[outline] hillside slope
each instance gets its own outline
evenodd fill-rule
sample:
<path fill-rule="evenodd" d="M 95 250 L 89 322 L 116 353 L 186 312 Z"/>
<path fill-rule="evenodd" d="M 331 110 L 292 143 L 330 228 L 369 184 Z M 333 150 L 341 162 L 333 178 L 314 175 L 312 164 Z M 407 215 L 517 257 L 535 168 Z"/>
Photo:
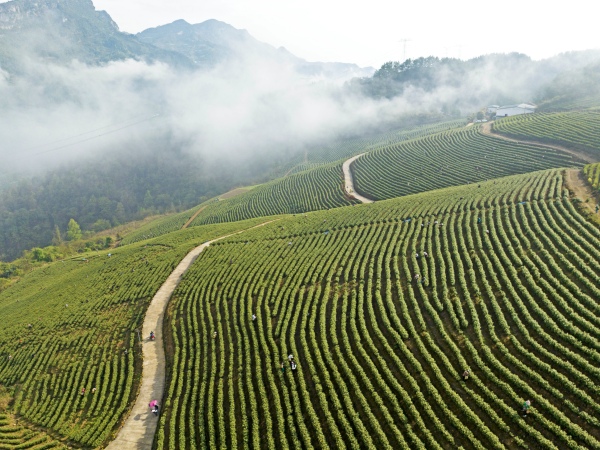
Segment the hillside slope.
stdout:
<path fill-rule="evenodd" d="M 120 32 L 118 26 L 105 11 L 96 11 L 91 0 L 14 0 L 0 4 L 0 63 L 3 69 L 10 72 L 23 73 L 31 62 L 28 58 L 40 58 L 43 62 L 65 64 L 75 59 L 88 64 L 98 64 L 130 58 L 151 62 L 160 61 L 181 68 L 191 68 L 195 65 L 185 56 L 175 51 L 166 50 L 141 42 L 132 35 Z"/>
<path fill-rule="evenodd" d="M 396 197 L 454 185 L 483 182 L 498 177 L 550 168 L 565 167 L 581 167 L 585 163 L 567 152 L 542 147 L 526 142 L 510 142 L 483 134 L 479 130 L 480 124 L 458 130 L 451 130 L 393 146 L 389 146 L 367 154 L 357 160 L 352 167 L 356 191 L 365 196 L 378 200 Z"/>
<path fill-rule="evenodd" d="M 292 217 L 210 246 L 194 264 L 176 292 L 170 310 L 171 379 L 157 437 L 157 448 L 178 448 L 189 442 L 198 447 L 228 447 L 284 448 L 297 444 L 309 448 L 515 448 L 525 445 L 543 448 L 600 447 L 598 368 L 600 360 L 600 312 L 597 274 L 600 269 L 600 230 L 586 221 L 574 208 L 563 186 L 562 172 L 555 170 L 508 177 L 481 186 L 463 186 L 364 205 Z M 533 403 L 526 419 L 520 409 L 525 399 Z M 465 368 L 471 372 L 467 382 L 460 380 Z M 289 354 L 297 366 L 293 371 Z"/>
<path fill-rule="evenodd" d="M 600 231 L 577 212 L 564 188 L 561 171 L 553 170 L 508 177 L 477 185 L 459 186 L 370 204 L 291 216 L 212 245 L 202 253 L 180 283 L 167 313 L 168 381 L 156 441 L 158 448 L 179 448 L 188 442 L 197 447 L 284 447 L 299 443 L 306 447 L 374 446 L 380 448 L 512 448 L 525 444 L 560 449 L 569 442 L 593 448 L 600 445 L 596 380 L 600 358 L 600 308 L 597 304 Z M 262 218 L 247 222 L 195 227 L 82 259 L 54 263 L 25 277 L 22 281 L 0 293 L 0 312 L 7 325 L 0 330 L 0 383 L 11 398 L 10 408 L 30 423 L 48 430 L 49 440 L 56 436 L 94 448 L 104 442 L 132 400 L 141 367 L 136 333 L 150 297 L 186 251 L 203 241 L 266 221 Z M 520 407 L 527 398 L 533 405 L 528 419 L 519 415 Z M 460 381 L 460 375 L 467 367 L 472 374 L 466 383 Z M 294 354 L 295 371 L 286 358 Z"/>
<path fill-rule="evenodd" d="M 0 330 L 0 411 L 7 407 L 29 427 L 38 431 L 40 443 L 52 438 L 72 447 L 97 448 L 106 441 L 136 396 L 142 364 L 140 347 L 147 338 L 138 333 L 150 300 L 180 260 L 193 248 L 208 239 L 249 227 L 259 221 L 190 229 L 174 235 L 110 251 L 97 252 L 81 257 L 56 262 L 27 274 L 19 282 L 0 292 L 0 315 L 4 322 Z M 10 438 L 11 429 L 0 427 L 0 441 Z"/>

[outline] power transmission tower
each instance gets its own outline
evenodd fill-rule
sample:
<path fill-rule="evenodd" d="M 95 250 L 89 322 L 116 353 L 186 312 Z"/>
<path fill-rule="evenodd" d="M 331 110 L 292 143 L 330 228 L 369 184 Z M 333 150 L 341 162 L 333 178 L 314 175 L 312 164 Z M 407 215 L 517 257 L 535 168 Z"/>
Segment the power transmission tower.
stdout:
<path fill-rule="evenodd" d="M 403 43 L 403 62 L 406 61 L 406 44 L 411 41 L 411 39 L 405 38 L 404 38 L 399 41 L 399 42 Z"/>

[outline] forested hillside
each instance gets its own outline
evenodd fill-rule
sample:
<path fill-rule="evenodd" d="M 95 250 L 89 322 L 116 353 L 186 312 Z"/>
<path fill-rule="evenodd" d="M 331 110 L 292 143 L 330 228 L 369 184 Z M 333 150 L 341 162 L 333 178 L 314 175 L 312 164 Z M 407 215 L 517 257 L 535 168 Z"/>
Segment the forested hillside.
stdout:
<path fill-rule="evenodd" d="M 236 187 L 263 182 L 311 167 L 316 167 L 359 153 L 365 149 L 401 141 L 413 136 L 460 125 L 464 120 L 445 121 L 438 114 L 411 118 L 400 118 L 395 126 L 387 124 L 380 130 L 356 130 L 355 134 L 333 139 L 298 150 L 283 149 L 258 153 L 250 158 L 204 157 L 180 150 L 180 144 L 156 143 L 149 149 L 130 148 L 125 155 L 112 151 L 101 157 L 70 164 L 34 176 L 4 180 L 7 185 L 0 185 L 0 260 L 11 260 L 20 256 L 24 250 L 50 245 L 55 238 L 57 226 L 63 238 L 70 219 L 74 219 L 84 231 L 98 231 L 155 214 L 172 213 L 185 210 Z M 302 193 L 286 207 L 277 209 L 261 207 L 252 214 L 236 214 L 235 218 L 254 216 L 259 212 L 278 213 L 319 209 L 348 203 L 337 188 L 341 180 L 319 195 L 332 199 L 322 204 L 314 199 L 303 198 Z M 221 220 L 213 219 L 204 223 Z"/>
<path fill-rule="evenodd" d="M 390 61 L 382 65 L 372 77 L 351 80 L 350 86 L 370 96 L 392 98 L 406 95 L 413 96 L 417 93 L 434 93 L 437 100 L 436 106 L 446 112 L 463 109 L 468 104 L 478 102 L 481 107 L 491 104 L 508 104 L 526 101 L 537 103 L 546 109 L 566 109 L 576 107 L 591 98 L 596 100 L 599 92 L 598 73 L 598 64 L 600 64 L 600 50 L 591 50 L 583 52 L 567 52 L 545 60 L 535 61 L 526 55 L 517 53 L 485 55 L 465 61 L 453 58 L 423 57 L 403 61 Z M 450 91 L 457 95 L 451 96 L 449 101 L 444 100 Z M 482 84 L 485 80 L 486 89 L 482 89 Z"/>
<path fill-rule="evenodd" d="M 84 230 L 98 231 L 152 214 L 180 210 L 198 203 L 204 197 L 209 198 L 230 188 L 235 181 L 235 172 L 222 167 L 203 168 L 201 162 L 185 154 L 168 154 L 161 156 L 157 153 L 153 156 L 141 155 L 135 158 L 122 158 L 101 160 L 61 168 L 28 180 L 16 181 L 0 194 L 0 260 L 10 260 L 20 256 L 23 251 L 34 247 L 51 245 L 56 226 L 64 237 L 70 219 L 75 219 Z"/>

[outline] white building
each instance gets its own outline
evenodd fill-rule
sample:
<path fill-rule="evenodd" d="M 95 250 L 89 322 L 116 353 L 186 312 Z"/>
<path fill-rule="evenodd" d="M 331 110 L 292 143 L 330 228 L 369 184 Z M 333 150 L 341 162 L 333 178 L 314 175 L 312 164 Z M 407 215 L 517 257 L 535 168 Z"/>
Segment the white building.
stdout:
<path fill-rule="evenodd" d="M 524 103 L 516 105 L 510 105 L 498 107 L 496 111 L 496 118 L 506 117 L 516 115 L 534 113 L 536 106 L 529 104 Z"/>
<path fill-rule="evenodd" d="M 486 111 L 488 115 L 496 113 L 496 112 L 500 106 L 498 105 L 492 105 L 488 106 Z"/>

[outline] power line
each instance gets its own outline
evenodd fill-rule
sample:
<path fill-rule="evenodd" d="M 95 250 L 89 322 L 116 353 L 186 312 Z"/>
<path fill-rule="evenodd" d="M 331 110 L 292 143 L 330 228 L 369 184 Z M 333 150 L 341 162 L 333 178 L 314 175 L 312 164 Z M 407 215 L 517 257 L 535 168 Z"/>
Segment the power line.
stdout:
<path fill-rule="evenodd" d="M 57 147 L 50 148 L 50 149 L 35 153 L 23 154 L 23 152 L 29 152 L 29 151 L 53 145 L 80 137 L 103 130 L 115 127 L 117 125 L 111 125 L 98 128 L 65 138 L 48 143 L 42 144 L 25 149 L 14 153 L 19 153 L 19 155 L 16 159 L 25 158 L 31 156 L 35 156 L 63 149 L 75 145 L 93 140 L 122 130 L 133 126 L 153 119 L 161 115 L 158 113 L 151 116 L 147 116 L 139 120 L 133 119 L 129 119 L 134 121 L 130 123 L 122 122 L 126 124 L 112 130 L 97 134 L 84 139 L 80 139 Z"/>
<path fill-rule="evenodd" d="M 80 133 L 76 135 L 54 141 L 53 142 L 30 147 L 24 150 L 14 152 L 12 153 L 18 155 L 10 159 L 15 161 L 56 151 L 72 146 L 93 140 L 108 135 L 153 119 L 161 115 L 159 112 L 151 116 L 138 116 L 142 119 L 133 118 L 128 121 L 121 122 L 123 125 L 118 128 L 95 135 L 59 146 L 48 149 L 40 152 L 34 153 L 23 154 L 23 151 L 29 151 L 53 145 L 103 130 L 109 129 L 116 126 L 116 124 L 106 126 Z M 16 183 L 19 181 L 17 180 L 4 184 L 5 187 Z"/>
<path fill-rule="evenodd" d="M 37 153 L 33 156 L 43 154 L 62 149 L 71 146 L 85 142 L 117 132 L 130 127 L 138 124 L 152 119 L 159 116 L 161 114 L 156 114 L 156 115 L 143 119 L 127 125 L 121 127 L 114 130 L 103 133 L 78 141 L 71 143 L 58 147 L 53 148 L 42 152 Z"/>

